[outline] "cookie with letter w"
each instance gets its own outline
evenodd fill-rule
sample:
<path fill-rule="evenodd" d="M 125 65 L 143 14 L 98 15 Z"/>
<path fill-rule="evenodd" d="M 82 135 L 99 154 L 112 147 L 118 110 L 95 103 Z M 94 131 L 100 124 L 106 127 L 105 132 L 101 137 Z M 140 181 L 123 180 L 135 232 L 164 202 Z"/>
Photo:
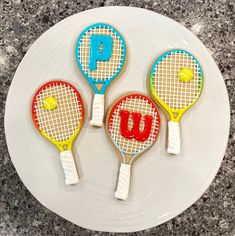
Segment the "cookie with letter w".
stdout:
<path fill-rule="evenodd" d="M 156 140 L 160 129 L 160 118 L 158 109 L 152 100 L 143 94 L 137 93 L 130 93 L 130 94 L 123 96 L 113 103 L 113 104 L 109 110 L 106 120 L 106 131 L 117 152 L 121 164 L 120 167 L 117 189 L 115 193 L 115 197 L 120 200 L 126 200 L 128 197 L 131 171 L 131 167 L 138 157 L 151 147 Z"/>

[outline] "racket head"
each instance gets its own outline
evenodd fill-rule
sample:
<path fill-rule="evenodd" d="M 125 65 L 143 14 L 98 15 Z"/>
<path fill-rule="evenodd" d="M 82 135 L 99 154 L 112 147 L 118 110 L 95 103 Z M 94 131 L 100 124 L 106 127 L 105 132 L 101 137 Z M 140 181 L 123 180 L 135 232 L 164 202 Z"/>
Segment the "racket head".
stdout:
<path fill-rule="evenodd" d="M 74 86 L 69 83 L 59 80 L 48 82 L 41 86 L 36 92 L 33 98 L 32 103 L 32 118 L 35 126 L 42 135 L 47 139 L 57 146 L 60 151 L 71 150 L 73 141 L 76 137 L 80 131 L 83 125 L 85 115 L 83 102 L 82 98 L 80 94 Z M 54 98 L 57 104 L 52 110 L 45 108 L 45 102 L 47 98 Z"/>
<path fill-rule="evenodd" d="M 150 75 L 149 79 L 149 83 L 150 91 L 152 95 L 163 109 L 163 110 L 167 112 L 170 118 L 170 120 L 178 122 L 182 116 L 199 98 L 201 94 L 203 86 L 203 75 L 202 70 L 200 64 L 196 58 L 190 53 L 184 50 L 179 49 L 175 49 L 167 52 L 162 55 L 154 62 Z M 189 68 L 193 75 L 191 80 L 187 81 L 188 82 L 183 81 L 179 78 L 179 74 L 181 70 L 186 68 L 187 69 Z"/>
<path fill-rule="evenodd" d="M 116 78 L 120 75 L 123 70 L 126 59 L 126 45 L 124 40 L 121 34 L 112 26 L 107 24 L 102 23 L 98 23 L 89 26 L 80 34 L 76 43 L 75 52 L 76 61 L 78 66 L 80 70 L 91 86 L 95 92 L 103 94 L 108 85 Z M 112 53 L 110 59 L 103 61 L 97 61 L 96 64 L 97 66 L 95 70 L 90 70 L 89 65 L 91 45 L 91 35 L 106 35 L 111 36 L 112 40 Z M 100 92 L 94 84 L 105 84 Z"/>
<path fill-rule="evenodd" d="M 115 101 L 112 105 L 107 114 L 106 121 L 106 131 L 108 135 L 110 140 L 114 145 L 120 155 L 118 155 L 121 162 L 123 162 L 123 157 L 127 156 L 131 157 L 129 163 L 135 161 L 140 154 L 144 152 L 152 146 L 157 139 L 160 129 L 160 117 L 158 109 L 154 102 L 146 96 L 137 92 L 133 92 L 124 95 Z M 144 121 L 146 115 L 152 117 L 152 123 L 151 130 L 147 139 L 143 141 L 139 141 L 134 138 L 125 138 L 121 133 L 121 121 L 120 112 L 122 110 L 130 112 L 130 115 L 128 121 L 128 129 L 130 130 L 133 126 L 134 123 L 132 119 L 133 117 L 133 112 L 141 114 L 140 128 L 140 132 L 144 131 L 146 123 Z"/>

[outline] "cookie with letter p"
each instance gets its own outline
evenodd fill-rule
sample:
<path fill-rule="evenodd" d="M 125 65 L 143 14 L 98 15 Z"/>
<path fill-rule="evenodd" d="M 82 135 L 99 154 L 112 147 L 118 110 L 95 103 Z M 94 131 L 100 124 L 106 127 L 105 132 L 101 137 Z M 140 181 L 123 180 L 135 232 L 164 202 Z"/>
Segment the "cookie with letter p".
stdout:
<path fill-rule="evenodd" d="M 94 93 L 93 105 L 92 112 L 92 118 L 90 122 L 91 126 L 101 127 L 103 123 L 105 98 L 105 93 L 112 82 L 119 77 L 124 70 L 126 63 L 126 44 L 121 34 L 112 26 L 107 24 L 102 23 L 98 23 L 90 26 L 84 29 L 79 36 L 76 44 L 75 53 L 76 60 L 79 68 L 91 87 Z"/>

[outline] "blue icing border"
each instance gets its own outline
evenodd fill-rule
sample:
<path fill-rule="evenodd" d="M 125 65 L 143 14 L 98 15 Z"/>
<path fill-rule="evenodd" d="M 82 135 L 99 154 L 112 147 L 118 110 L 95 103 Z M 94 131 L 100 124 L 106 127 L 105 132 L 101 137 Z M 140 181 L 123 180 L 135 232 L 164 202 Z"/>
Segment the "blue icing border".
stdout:
<path fill-rule="evenodd" d="M 173 49 L 175 50 L 171 50 L 161 55 L 155 62 L 152 68 L 150 76 L 151 78 L 155 72 L 157 65 L 165 58 L 169 55 L 171 54 L 178 53 L 182 53 L 186 54 L 191 57 L 192 57 L 194 62 L 198 65 L 199 73 L 199 74 L 201 78 L 202 79 L 203 79 L 203 75 L 202 70 L 200 64 L 196 58 L 190 53 L 185 50 L 181 49 Z"/>
<path fill-rule="evenodd" d="M 91 25 L 82 31 L 82 33 L 80 34 L 76 43 L 75 52 L 76 61 L 79 68 L 85 77 L 91 85 L 94 91 L 95 91 L 98 93 L 104 94 L 105 89 L 106 89 L 111 82 L 118 76 L 122 69 L 124 65 L 126 57 L 126 45 L 124 40 L 120 33 L 113 27 L 107 24 L 101 23 L 98 23 Z M 88 75 L 88 74 L 83 68 L 83 66 L 80 61 L 79 50 L 82 39 L 85 34 L 92 29 L 99 28 L 97 27 L 102 27 L 107 28 L 114 32 L 119 38 L 122 44 L 123 49 L 122 52 L 121 62 L 116 72 L 112 77 L 108 78 L 104 81 L 98 81 Z M 95 87 L 94 83 L 98 83 L 105 84 L 100 92 L 98 92 L 96 87 Z"/>

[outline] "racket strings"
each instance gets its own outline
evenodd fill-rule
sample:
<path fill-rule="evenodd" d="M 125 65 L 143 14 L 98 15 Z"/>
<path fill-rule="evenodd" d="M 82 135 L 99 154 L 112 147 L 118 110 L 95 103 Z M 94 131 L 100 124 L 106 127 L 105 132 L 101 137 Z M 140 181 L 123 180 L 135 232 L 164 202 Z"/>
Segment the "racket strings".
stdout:
<path fill-rule="evenodd" d="M 96 81 L 105 81 L 111 79 L 121 68 L 124 60 L 125 52 L 122 39 L 120 38 L 118 34 L 115 33 L 111 27 L 97 26 L 97 27 L 89 30 L 83 37 L 80 43 L 78 56 L 79 54 L 79 61 L 80 61 L 83 68 L 83 69 L 89 77 Z M 89 70 L 90 45 L 90 36 L 93 34 L 104 35 L 108 35 L 112 36 L 113 41 L 112 54 L 111 58 L 107 61 L 97 61 L 97 69 L 93 71 Z"/>
<path fill-rule="evenodd" d="M 114 111 L 110 120 L 109 128 L 109 132 L 113 141 L 124 153 L 129 154 L 136 154 L 141 152 L 148 148 L 154 142 L 159 131 L 159 120 L 157 111 L 153 105 L 146 99 L 132 96 L 134 97 L 128 97 L 120 103 Z M 153 117 L 153 120 L 151 132 L 147 140 L 143 142 L 140 142 L 134 139 L 127 139 L 122 136 L 120 132 L 120 124 L 121 120 L 119 114 L 120 110 L 125 110 L 131 112 L 137 112 L 142 114 L 140 125 L 140 133 L 144 130 L 145 125 L 144 120 L 144 115 L 149 115 Z M 128 129 L 130 130 L 133 126 L 133 121 L 130 117 L 128 123 Z"/>
<path fill-rule="evenodd" d="M 160 63 L 156 65 L 154 69 L 153 78 L 153 86 L 155 91 L 160 99 L 167 105 L 172 109 L 181 109 L 186 107 L 193 103 L 197 99 L 200 94 L 201 75 L 199 66 L 195 59 L 191 56 L 185 53 L 181 52 L 177 52 L 166 56 Z M 193 72 L 193 79 L 188 82 L 182 82 L 178 77 L 179 71 L 184 68 L 190 68 Z"/>
<path fill-rule="evenodd" d="M 52 139 L 60 142 L 69 140 L 69 139 L 74 133 L 77 129 L 81 127 L 81 123 L 83 118 L 82 105 L 73 89 L 67 85 L 63 84 L 51 84 L 39 93 L 36 98 L 35 106 L 34 106 L 36 117 L 36 122 L 41 130 L 48 135 Z M 46 110 L 43 105 L 44 99 L 51 96 L 56 98 L 58 102 L 57 107 L 53 110 Z"/>

